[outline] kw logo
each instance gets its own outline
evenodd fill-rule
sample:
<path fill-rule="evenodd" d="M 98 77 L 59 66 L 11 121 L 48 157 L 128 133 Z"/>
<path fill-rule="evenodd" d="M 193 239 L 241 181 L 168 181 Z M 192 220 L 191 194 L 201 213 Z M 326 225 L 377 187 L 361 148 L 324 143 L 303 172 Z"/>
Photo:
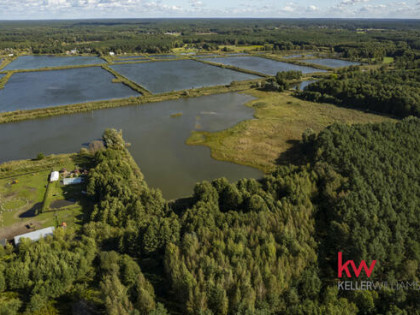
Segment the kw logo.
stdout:
<path fill-rule="evenodd" d="M 364 260 L 361 261 L 360 265 L 356 269 L 356 266 L 353 260 L 350 260 L 346 261 L 343 265 L 342 258 L 342 252 L 338 252 L 338 278 L 342 278 L 343 274 L 343 270 L 346 273 L 347 277 L 351 278 L 352 276 L 348 267 L 350 264 L 352 268 L 356 277 L 360 277 L 359 276 L 363 268 L 368 278 L 369 278 L 377 261 L 373 260 L 369 268 Z"/>

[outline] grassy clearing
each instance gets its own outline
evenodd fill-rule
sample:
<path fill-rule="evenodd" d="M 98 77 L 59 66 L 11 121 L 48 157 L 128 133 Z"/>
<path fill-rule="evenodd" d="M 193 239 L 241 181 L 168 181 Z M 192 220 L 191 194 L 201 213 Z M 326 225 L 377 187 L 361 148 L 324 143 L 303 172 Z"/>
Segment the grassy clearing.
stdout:
<path fill-rule="evenodd" d="M 390 64 L 394 62 L 394 58 L 392 57 L 384 57 L 383 60 L 383 64 Z"/>
<path fill-rule="evenodd" d="M 65 155 L 55 155 L 49 156 L 42 160 L 37 161 L 27 160 L 7 162 L 0 165 L 0 238 L 6 237 L 9 238 L 19 234 L 30 232 L 25 226 L 31 223 L 34 227 L 39 228 L 60 224 L 64 221 L 70 226 L 75 225 L 83 218 L 83 207 L 88 205 L 81 192 L 83 188 L 81 185 L 67 186 L 63 186 L 58 182 L 50 183 L 48 190 L 48 204 L 45 208 L 45 212 L 35 215 L 42 207 L 47 188 L 49 175 L 52 170 L 59 170 L 63 168 L 71 170 L 78 166 L 83 165 L 89 162 L 89 158 L 76 154 L 69 154 Z M 73 200 L 77 203 L 69 203 L 69 206 L 55 210 L 50 208 L 51 203 L 57 200 Z"/>
<path fill-rule="evenodd" d="M 80 160 L 80 157 L 76 154 L 62 154 L 60 155 L 50 155 L 41 160 L 25 160 L 13 161 L 7 162 L 0 164 L 0 190 L 1 188 L 1 181 L 3 180 L 21 176 L 26 175 L 32 175 L 32 173 L 38 173 L 43 171 L 47 171 L 48 175 L 52 169 L 57 168 L 66 168 L 73 167 L 76 161 Z"/>
<path fill-rule="evenodd" d="M 228 52 L 230 52 L 236 53 L 253 51 L 260 49 L 261 49 L 265 46 L 261 45 L 251 45 L 245 46 L 227 45 L 222 45 L 220 46 L 219 47 L 219 51 L 223 52 L 223 49 L 225 49 L 225 47 Z"/>
<path fill-rule="evenodd" d="M 173 48 L 172 51 L 172 52 L 176 54 L 187 53 L 198 52 L 198 49 L 196 48 L 190 48 L 186 46 L 188 45 L 184 45 L 184 47 Z"/>
<path fill-rule="evenodd" d="M 255 119 L 244 121 L 229 129 L 214 133 L 194 131 L 186 143 L 192 145 L 204 145 L 210 147 L 212 154 L 212 158 L 229 161 L 258 168 L 266 172 L 272 171 L 278 163 L 298 162 L 301 152 L 297 148 L 303 132 L 309 127 L 318 133 L 327 126 L 337 122 L 346 124 L 379 122 L 391 119 L 386 117 L 362 112 L 358 110 L 339 107 L 329 104 L 322 104 L 305 101 L 293 97 L 290 92 L 281 93 L 273 92 L 267 92 L 251 90 L 248 93 L 258 98 L 245 105 L 255 109 Z"/>

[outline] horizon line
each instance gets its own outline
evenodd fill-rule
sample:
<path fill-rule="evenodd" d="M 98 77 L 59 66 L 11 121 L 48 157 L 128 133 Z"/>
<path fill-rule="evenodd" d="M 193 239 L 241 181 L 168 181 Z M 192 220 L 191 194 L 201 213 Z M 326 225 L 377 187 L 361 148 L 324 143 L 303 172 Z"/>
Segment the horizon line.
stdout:
<path fill-rule="evenodd" d="M 419 21 L 420 18 L 400 18 L 378 17 L 333 17 L 335 18 L 327 17 L 137 17 L 133 18 L 133 17 L 128 18 L 124 17 L 89 17 L 85 18 L 55 18 L 47 19 L 43 18 L 37 19 L 38 18 L 31 19 L 4 19 L 0 18 L 0 22 L 9 21 L 59 21 L 82 20 L 131 20 L 154 19 L 213 19 L 217 20 L 230 19 L 244 19 L 267 20 L 271 19 L 274 20 L 396 20 L 415 21 Z"/>

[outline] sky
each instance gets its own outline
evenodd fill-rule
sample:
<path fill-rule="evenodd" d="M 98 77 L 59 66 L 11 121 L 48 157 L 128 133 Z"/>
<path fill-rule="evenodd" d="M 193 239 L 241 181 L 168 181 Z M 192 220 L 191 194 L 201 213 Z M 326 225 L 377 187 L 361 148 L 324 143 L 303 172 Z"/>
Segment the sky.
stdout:
<path fill-rule="evenodd" d="M 91 18 L 145 18 L 168 17 L 241 17 L 264 18 L 378 18 L 397 18 L 402 19 L 411 18 L 420 19 L 420 0 L 395 1 L 391 0 L 324 0 L 320 1 L 308 0 L 292 1 L 270 0 L 129 0 L 0 0 L 0 20 L 27 19 L 68 19 Z"/>

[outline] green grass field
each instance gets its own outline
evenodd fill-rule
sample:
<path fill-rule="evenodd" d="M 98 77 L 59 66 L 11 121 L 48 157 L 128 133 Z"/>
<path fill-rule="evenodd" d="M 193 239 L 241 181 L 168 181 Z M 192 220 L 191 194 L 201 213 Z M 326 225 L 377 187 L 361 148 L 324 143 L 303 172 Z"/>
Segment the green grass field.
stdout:
<path fill-rule="evenodd" d="M 218 132 L 212 133 L 208 132 L 194 131 L 186 143 L 192 145 L 204 145 L 211 148 L 212 158 L 229 161 L 258 168 L 266 172 L 272 171 L 278 163 L 297 162 L 302 153 L 295 149 L 301 139 L 302 133 L 308 128 L 312 128 L 315 132 L 319 132 L 324 128 L 336 122 L 348 124 L 379 122 L 391 119 L 386 117 L 367 113 L 354 109 L 339 107 L 330 104 L 316 103 L 301 100 L 292 96 L 290 92 L 279 93 L 275 92 L 252 91 L 246 92 L 258 98 L 245 105 L 255 109 L 254 115 L 256 119 L 244 121 L 231 128 Z"/>
<path fill-rule="evenodd" d="M 88 161 L 77 154 L 70 154 L 68 155 L 56 155 L 49 156 L 42 160 L 37 161 L 27 160 L 7 162 L 0 165 L 0 238 L 10 238 L 19 234 L 30 232 L 25 226 L 31 223 L 33 227 L 38 228 L 57 225 L 66 222 L 68 226 L 74 226 L 78 224 L 83 217 L 83 207 L 88 206 L 86 201 L 81 192 L 83 188 L 82 185 L 64 186 L 58 182 L 50 183 L 48 202 L 49 204 L 44 213 L 35 215 L 41 210 L 43 203 L 49 176 L 52 170 L 59 170 L 63 168 L 70 170 L 74 169 L 78 165 L 82 165 Z M 67 200 L 63 207 L 55 209 L 50 207 L 54 201 L 62 201 Z"/>
<path fill-rule="evenodd" d="M 383 59 L 383 63 L 385 64 L 389 64 L 393 62 L 394 60 L 394 58 L 392 57 L 384 57 Z"/>

